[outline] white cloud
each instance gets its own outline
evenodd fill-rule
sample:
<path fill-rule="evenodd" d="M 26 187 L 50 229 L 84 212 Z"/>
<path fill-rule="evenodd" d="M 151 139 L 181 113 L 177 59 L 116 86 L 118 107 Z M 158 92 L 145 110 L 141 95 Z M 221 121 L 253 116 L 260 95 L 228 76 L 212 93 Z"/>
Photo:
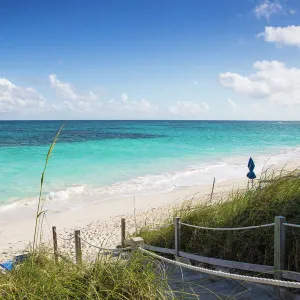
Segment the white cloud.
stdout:
<path fill-rule="evenodd" d="M 130 100 L 126 93 L 122 93 L 120 97 L 121 98 L 117 100 L 113 99 L 109 100 L 108 104 L 111 109 L 114 110 L 132 112 L 149 112 L 154 111 L 158 108 L 152 104 L 147 100 L 143 98 L 138 101 L 134 100 Z"/>
<path fill-rule="evenodd" d="M 58 79 L 56 74 L 50 74 L 49 77 L 50 83 L 52 88 L 54 88 L 57 92 L 59 96 L 66 99 L 76 101 L 91 101 L 98 100 L 98 96 L 91 91 L 86 94 L 81 95 L 76 93 L 74 90 L 73 86 L 69 83 L 65 82 L 63 82 Z"/>
<path fill-rule="evenodd" d="M 300 47 L 300 26 L 296 26 L 292 25 L 294 26 L 282 27 L 270 27 L 272 26 L 265 27 L 265 31 L 262 33 L 258 34 L 258 37 L 264 37 L 264 40 L 268 42 L 282 44 L 292 46 L 296 46 Z"/>
<path fill-rule="evenodd" d="M 236 104 L 232 99 L 228 98 L 227 100 L 229 104 L 235 112 L 236 109 Z"/>
<path fill-rule="evenodd" d="M 180 116 L 191 116 L 189 115 L 195 116 L 206 113 L 209 111 L 209 105 L 205 102 L 201 102 L 197 103 L 190 101 L 178 101 L 176 104 L 169 107 L 169 110 L 172 114 Z"/>
<path fill-rule="evenodd" d="M 127 103 L 128 99 L 128 97 L 126 93 L 122 93 L 120 99 L 121 97 L 121 101 L 124 103 Z"/>
<path fill-rule="evenodd" d="M 75 116 L 79 118 L 126 118 L 134 118 L 154 116 L 158 111 L 158 107 L 154 105 L 149 101 L 143 98 L 139 100 L 132 100 L 124 93 L 116 100 L 112 100 L 105 102 L 101 102 L 96 94 L 90 92 L 85 94 L 77 94 L 74 89 L 69 83 L 61 82 L 56 75 L 52 74 L 48 77 L 52 87 L 55 88 L 61 97 L 51 101 L 46 101 L 38 92 L 31 88 L 27 87 L 26 88 L 17 86 L 5 78 L 0 78 L 0 113 L 16 117 L 24 114 L 27 117 L 41 116 L 41 113 L 54 116 L 69 116 L 66 118 L 71 118 Z M 72 113 L 72 116 L 68 112 Z"/>
<path fill-rule="evenodd" d="M 219 80 L 222 86 L 230 88 L 239 93 L 244 94 L 252 98 L 259 98 L 268 99 L 271 103 L 283 105 L 300 105 L 300 69 L 294 68 L 287 68 L 284 63 L 276 61 L 258 61 L 254 63 L 254 68 L 257 70 L 256 73 L 245 76 L 235 73 L 228 72 L 219 74 Z"/>
<path fill-rule="evenodd" d="M 17 86 L 8 80 L 4 78 L 0 78 L 0 113 L 19 112 L 23 112 L 28 109 L 35 110 L 43 108 L 45 104 L 45 99 L 37 92 L 34 89 L 27 87 L 26 88 Z"/>
<path fill-rule="evenodd" d="M 270 17 L 275 14 L 284 12 L 284 10 L 282 6 L 279 1 L 264 0 L 260 5 L 258 5 L 254 8 L 254 12 L 257 18 L 264 18 L 268 20 L 270 20 Z"/>

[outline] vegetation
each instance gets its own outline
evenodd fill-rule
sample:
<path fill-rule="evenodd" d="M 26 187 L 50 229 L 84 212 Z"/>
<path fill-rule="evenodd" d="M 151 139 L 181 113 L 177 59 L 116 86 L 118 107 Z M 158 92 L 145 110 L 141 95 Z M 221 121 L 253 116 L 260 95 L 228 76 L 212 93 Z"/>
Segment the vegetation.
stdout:
<path fill-rule="evenodd" d="M 149 260 L 145 264 L 145 258 L 137 252 L 128 260 L 100 257 L 94 262 L 89 264 L 85 263 L 77 265 L 68 260 L 59 260 L 59 264 L 55 264 L 53 258 L 40 250 L 39 253 L 36 253 L 33 260 L 29 259 L 11 272 L 4 275 L 0 275 L 0 298 L 5 299 L 118 299 L 167 299 L 167 285 L 165 281 L 161 279 L 153 261 Z"/>
<path fill-rule="evenodd" d="M 192 207 L 191 204 L 187 204 L 174 212 L 174 216 L 180 216 L 182 222 L 207 227 L 239 227 L 266 224 L 274 222 L 274 217 L 280 215 L 285 216 L 288 223 L 300 224 L 300 179 L 297 172 L 293 172 L 284 175 L 268 177 L 268 183 L 249 190 L 233 192 L 226 201 L 222 200 L 217 203 L 202 203 Z M 182 226 L 181 228 L 182 244 L 183 251 L 200 254 L 206 256 L 230 260 L 269 265 L 273 265 L 274 240 L 274 228 L 270 227 L 257 229 L 238 231 L 217 231 L 203 230 Z M 287 227 L 287 258 L 286 265 L 288 270 L 292 270 L 300 272 L 300 229 L 296 228 Z M 174 229 L 171 227 L 155 231 L 151 231 L 146 228 L 142 230 L 138 234 L 143 237 L 146 243 L 162 247 L 174 248 Z"/>

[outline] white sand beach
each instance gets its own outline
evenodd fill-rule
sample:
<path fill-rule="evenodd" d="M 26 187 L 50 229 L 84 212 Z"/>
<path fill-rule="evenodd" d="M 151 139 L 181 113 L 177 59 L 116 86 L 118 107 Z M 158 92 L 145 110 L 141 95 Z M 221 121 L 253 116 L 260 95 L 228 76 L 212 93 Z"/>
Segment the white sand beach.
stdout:
<path fill-rule="evenodd" d="M 177 188 L 170 192 L 132 197 L 128 197 L 115 199 L 110 199 L 89 205 L 77 210 L 56 213 L 52 212 L 47 212 L 43 224 L 43 232 L 42 241 L 47 244 L 51 245 L 52 241 L 51 227 L 56 226 L 58 234 L 65 238 L 69 238 L 77 228 L 81 230 L 81 236 L 92 244 L 107 247 L 114 247 L 120 243 L 120 226 L 122 217 L 126 217 L 126 232 L 130 234 L 134 232 L 136 228 L 144 226 L 155 226 L 161 224 L 164 219 L 171 216 L 174 208 L 180 206 L 185 201 L 209 201 L 212 184 L 198 186 Z M 22 252 L 33 239 L 33 234 L 35 221 L 34 217 L 10 221 L 8 220 L 0 221 L 0 262 L 10 258 L 14 255 Z M 233 190 L 247 187 L 248 179 L 245 177 L 216 182 L 213 197 L 213 201 L 221 198 Z M 280 164 L 269 166 L 270 170 L 274 170 L 277 172 L 283 168 L 286 170 L 293 170 L 300 165 L 300 160 L 293 159 L 285 164 Z M 74 254 L 74 239 L 68 240 L 63 240 L 59 237 L 58 242 L 58 246 L 60 250 Z M 83 251 L 92 251 L 88 245 L 82 243 Z"/>

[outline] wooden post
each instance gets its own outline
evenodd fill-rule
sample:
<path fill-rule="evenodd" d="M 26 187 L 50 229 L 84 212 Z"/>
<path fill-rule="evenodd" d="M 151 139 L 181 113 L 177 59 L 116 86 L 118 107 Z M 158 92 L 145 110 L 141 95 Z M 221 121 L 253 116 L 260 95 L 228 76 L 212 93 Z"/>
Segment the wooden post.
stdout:
<path fill-rule="evenodd" d="M 121 218 L 121 247 L 123 247 L 124 249 L 125 245 L 125 239 L 126 231 L 125 231 L 126 229 L 126 225 L 125 218 Z"/>
<path fill-rule="evenodd" d="M 282 280 L 282 272 L 285 268 L 285 241 L 286 239 L 285 226 L 282 224 L 286 222 L 286 221 L 285 217 L 281 216 L 276 216 L 275 218 L 274 235 L 274 279 L 281 280 Z M 276 287 L 275 291 L 276 291 L 277 296 L 280 297 L 280 287 Z"/>
<path fill-rule="evenodd" d="M 59 262 L 58 261 L 58 252 L 57 247 L 58 249 L 57 244 L 57 239 L 56 226 L 53 226 L 52 229 L 53 239 L 54 255 L 55 263 Z"/>
<path fill-rule="evenodd" d="M 212 189 L 209 202 L 213 201 L 212 200 L 214 190 L 215 182 L 215 178 L 214 176 Z"/>
<path fill-rule="evenodd" d="M 175 237 L 175 256 L 179 257 L 179 251 L 181 251 L 181 232 L 180 217 L 175 217 L 174 221 Z"/>
<path fill-rule="evenodd" d="M 80 234 L 80 230 L 75 230 L 75 247 L 76 263 L 78 264 L 82 262 L 82 258 L 81 243 Z"/>
<path fill-rule="evenodd" d="M 129 244 L 131 245 L 131 250 L 134 251 L 138 249 L 139 247 L 143 248 L 144 246 L 144 240 L 140 237 L 134 237 L 129 240 Z"/>

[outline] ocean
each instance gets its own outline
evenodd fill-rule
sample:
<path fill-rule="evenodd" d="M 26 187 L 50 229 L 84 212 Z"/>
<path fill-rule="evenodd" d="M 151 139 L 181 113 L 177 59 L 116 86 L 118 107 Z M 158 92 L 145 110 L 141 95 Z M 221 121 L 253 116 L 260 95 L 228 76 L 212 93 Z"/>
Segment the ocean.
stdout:
<path fill-rule="evenodd" d="M 248 158 L 252 156 L 256 164 L 255 172 L 261 171 L 266 161 L 275 163 L 299 156 L 300 137 L 299 133 L 300 122 L 201 121 L 68 121 L 60 136 L 49 161 L 45 177 L 43 198 L 57 209 L 73 208 L 89 204 L 87 200 L 89 196 L 98 201 L 117 197 L 159 193 L 172 190 L 178 187 L 198 185 L 212 183 L 214 176 L 218 182 L 230 178 L 246 176 Z M 28 205 L 36 203 L 39 191 L 40 179 L 48 149 L 63 121 L 0 121 L 0 210 L 9 211 L 21 205 Z"/>

